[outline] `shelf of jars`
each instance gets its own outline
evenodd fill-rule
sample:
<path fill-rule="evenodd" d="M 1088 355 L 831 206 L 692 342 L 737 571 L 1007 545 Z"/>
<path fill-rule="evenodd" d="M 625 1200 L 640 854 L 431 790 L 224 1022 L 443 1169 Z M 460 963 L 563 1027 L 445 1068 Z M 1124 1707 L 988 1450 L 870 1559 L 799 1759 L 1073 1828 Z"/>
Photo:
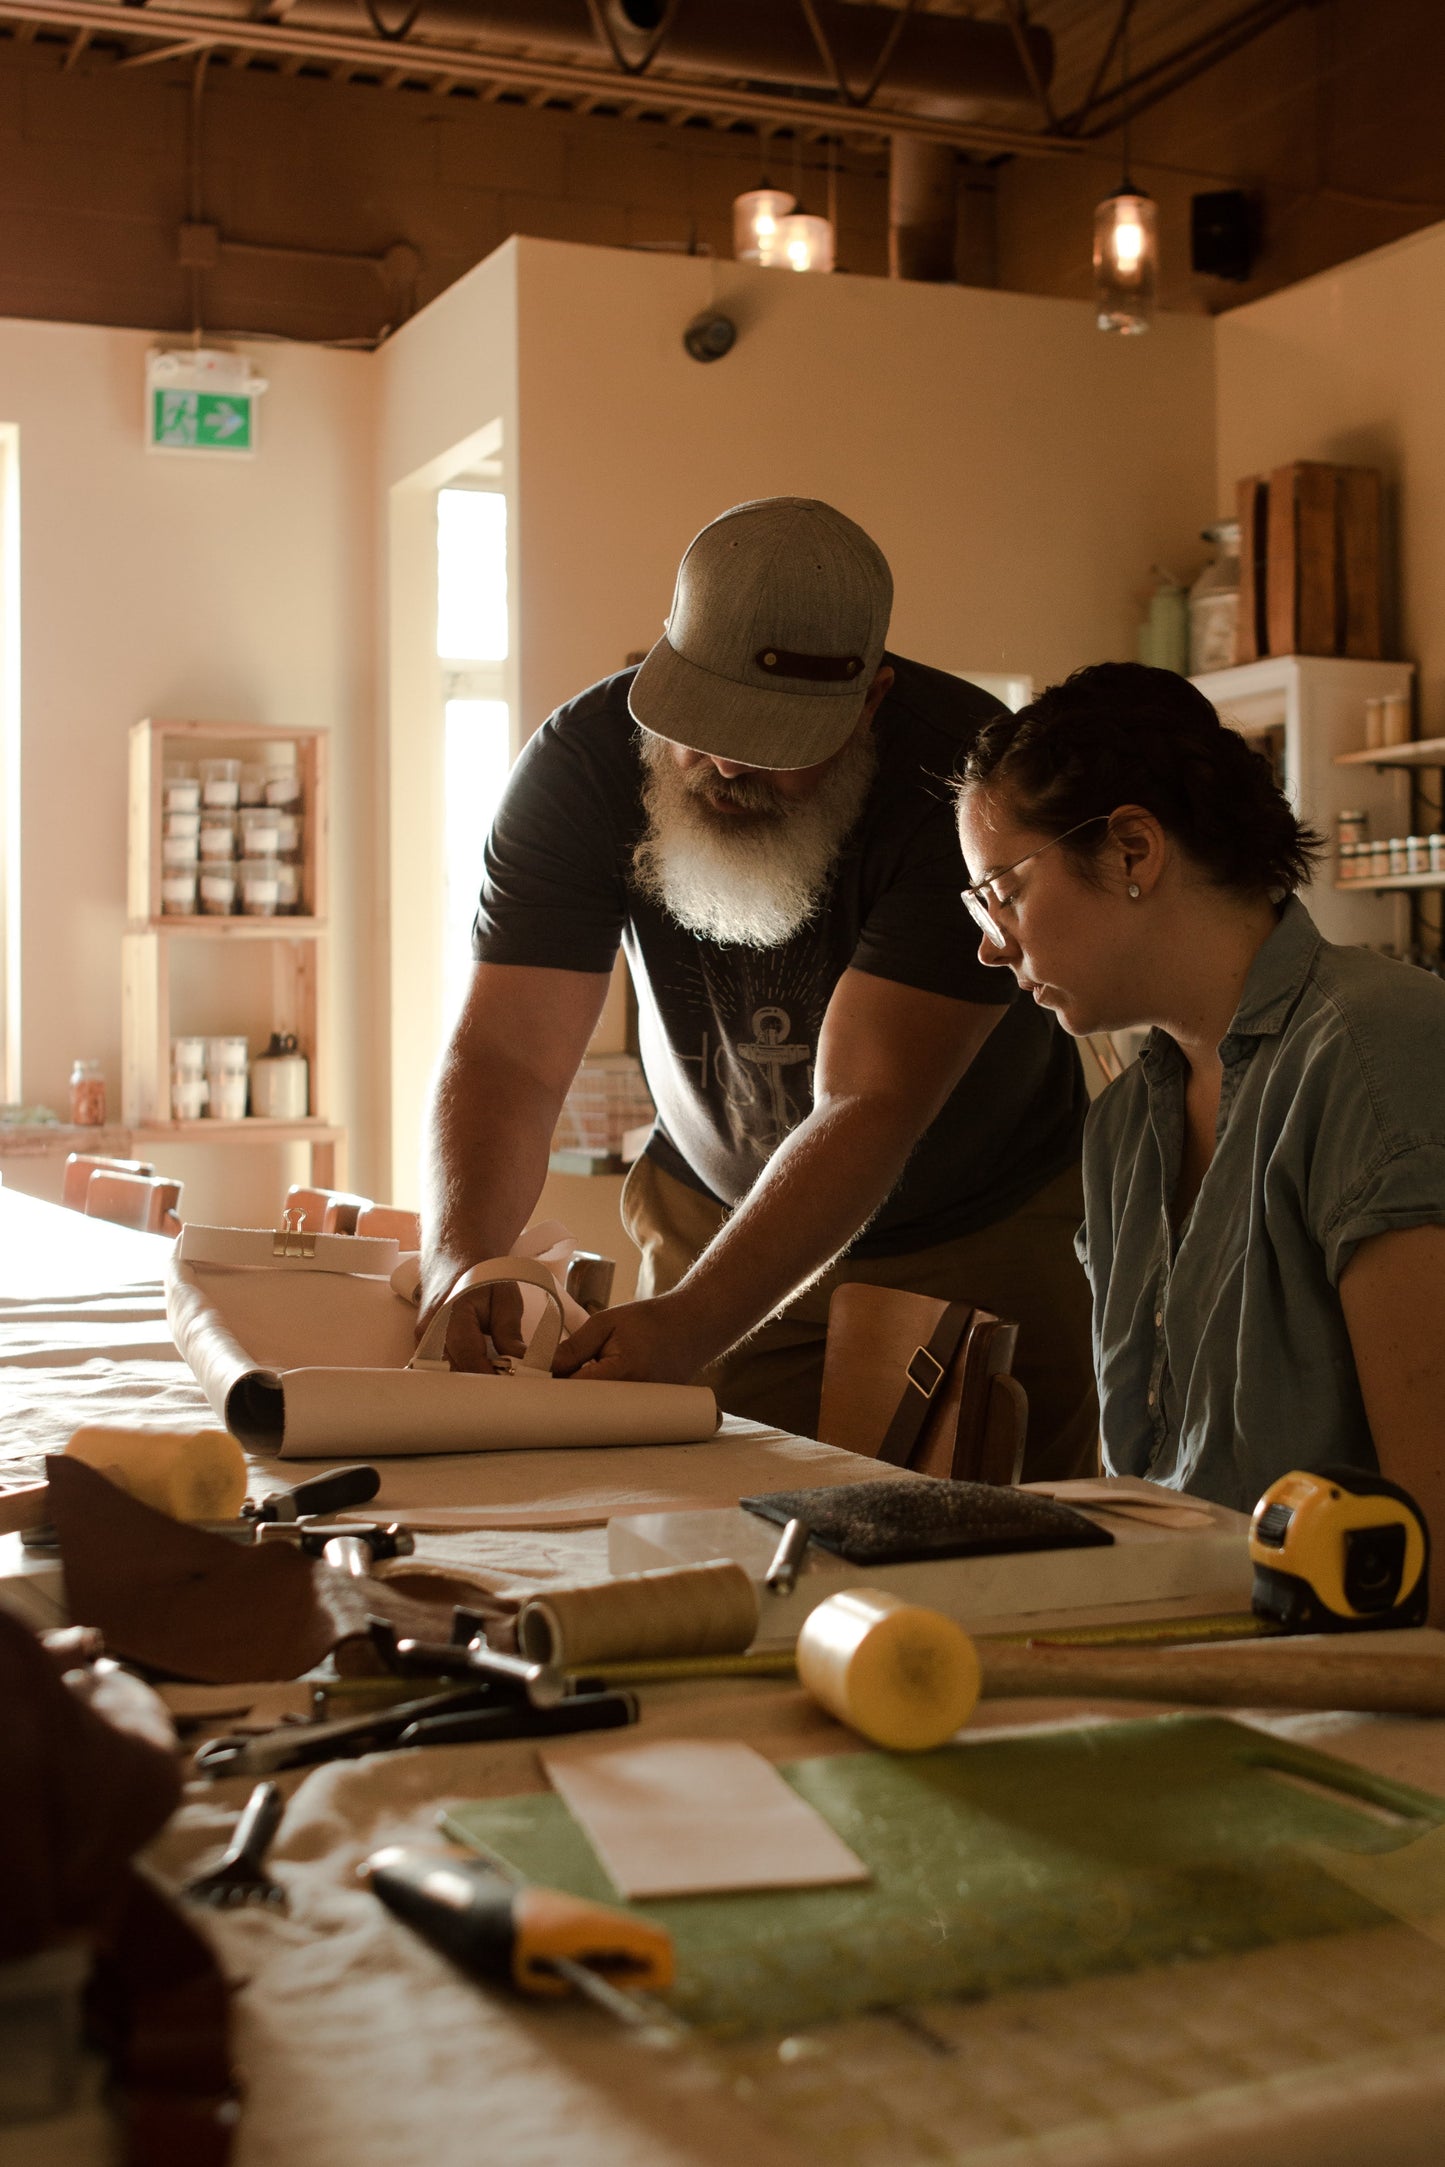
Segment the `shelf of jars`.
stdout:
<path fill-rule="evenodd" d="M 131 728 L 127 931 L 124 937 L 122 1121 L 146 1147 L 180 1144 L 308 1143 L 314 1180 L 331 1186 L 343 1132 L 327 1119 L 327 745 L 324 731 L 249 724 L 146 720 Z M 289 1063 L 285 1105 L 262 1101 L 262 1064 L 269 1087 Z M 204 1020 L 217 1007 L 234 1020 Z"/>

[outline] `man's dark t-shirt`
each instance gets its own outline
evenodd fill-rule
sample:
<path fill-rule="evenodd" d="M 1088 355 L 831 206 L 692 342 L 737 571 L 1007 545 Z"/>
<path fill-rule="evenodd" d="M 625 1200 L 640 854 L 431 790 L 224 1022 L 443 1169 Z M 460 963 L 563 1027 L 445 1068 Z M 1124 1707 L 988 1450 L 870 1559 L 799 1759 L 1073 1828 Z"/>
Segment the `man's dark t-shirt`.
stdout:
<path fill-rule="evenodd" d="M 658 1112 L 647 1154 L 674 1176 L 731 1208 L 739 1204 L 782 1139 L 810 1110 L 818 1033 L 834 986 L 848 967 L 963 1001 L 1008 1009 L 911 1157 L 897 1188 L 848 1252 L 861 1257 L 904 1253 L 943 1242 L 1003 1219 L 1078 1157 L 1086 1095 L 1075 1049 L 1052 1019 L 1018 994 L 1010 975 L 977 962 L 978 935 L 958 896 L 964 877 L 948 784 L 976 730 L 999 709 L 990 695 L 960 679 L 890 655 L 896 682 L 875 716 L 878 766 L 863 812 L 841 849 L 827 897 L 815 917 L 787 942 L 768 950 L 712 943 L 685 930 L 631 882 L 632 853 L 645 828 L 640 755 L 626 700 L 633 672 L 609 677 L 557 711 L 524 747 L 492 827 L 472 946 L 480 962 L 606 973 L 623 941 L 639 996 L 643 1066 Z"/>

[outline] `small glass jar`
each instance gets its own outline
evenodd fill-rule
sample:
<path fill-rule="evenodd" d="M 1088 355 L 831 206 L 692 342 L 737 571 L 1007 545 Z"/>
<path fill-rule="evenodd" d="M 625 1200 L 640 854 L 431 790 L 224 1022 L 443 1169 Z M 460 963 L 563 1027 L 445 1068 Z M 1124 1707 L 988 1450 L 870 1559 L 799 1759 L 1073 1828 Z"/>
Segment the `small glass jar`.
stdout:
<path fill-rule="evenodd" d="M 242 763 L 239 790 L 239 803 L 241 807 L 260 806 L 266 802 L 266 771 L 263 765 L 255 763 Z"/>
<path fill-rule="evenodd" d="M 175 835 L 166 834 L 162 840 L 162 867 L 195 868 L 199 855 L 199 838 L 196 833 Z"/>
<path fill-rule="evenodd" d="M 278 911 L 284 914 L 295 914 L 299 911 L 301 902 L 299 864 L 281 858 L 277 863 L 278 895 Z"/>
<path fill-rule="evenodd" d="M 199 876 L 198 886 L 201 914 L 228 915 L 234 912 L 236 899 L 236 879 L 234 865 L 229 862 L 216 862 L 206 866 Z"/>
<path fill-rule="evenodd" d="M 245 915 L 275 915 L 279 907 L 279 863 L 272 857 L 247 857 L 241 861 L 239 869 L 240 906 Z"/>
<path fill-rule="evenodd" d="M 1422 835 L 1411 835 L 1406 838 L 1406 871 L 1412 874 L 1423 873 L 1429 870 L 1428 840 Z"/>
<path fill-rule="evenodd" d="M 239 802 L 241 763 L 233 759 L 208 759 L 200 762 L 202 802 L 205 807 L 234 810 Z"/>
<path fill-rule="evenodd" d="M 1380 881 L 1388 878 L 1391 865 L 1390 843 L 1388 839 L 1377 839 L 1370 844 L 1370 876 L 1373 880 Z"/>
<path fill-rule="evenodd" d="M 1407 845 L 1405 836 L 1397 836 L 1389 839 L 1389 872 L 1392 877 L 1404 873 L 1408 870 L 1407 861 Z"/>
<path fill-rule="evenodd" d="M 237 1034 L 208 1037 L 205 1041 L 205 1066 L 213 1081 L 217 1075 L 246 1075 L 249 1065 L 249 1047 L 247 1037 Z"/>
<path fill-rule="evenodd" d="M 199 836 L 202 817 L 201 812 L 197 810 L 169 811 L 164 815 L 163 838 L 168 839 Z"/>
<path fill-rule="evenodd" d="M 285 859 L 299 859 L 302 853 L 304 818 L 298 813 L 281 810 L 277 816 L 278 840 L 278 854 Z"/>
<path fill-rule="evenodd" d="M 178 1121 L 195 1121 L 204 1116 L 209 1096 L 209 1086 L 205 1075 L 188 1073 L 173 1075 L 171 1086 L 171 1106 L 173 1118 Z"/>
<path fill-rule="evenodd" d="M 240 840 L 244 857 L 275 857 L 279 851 L 281 813 L 263 805 L 242 808 L 238 816 Z"/>
<path fill-rule="evenodd" d="M 1360 809 L 1340 810 L 1336 817 L 1336 829 L 1337 841 L 1340 846 L 1367 842 L 1369 838 L 1369 817 L 1367 811 Z"/>
<path fill-rule="evenodd" d="M 208 862 L 227 862 L 234 859 L 236 842 L 235 823 L 233 816 L 211 809 L 202 819 L 198 838 L 200 858 Z"/>
<path fill-rule="evenodd" d="M 1428 839 L 1428 854 L 1429 870 L 1433 873 L 1445 872 L 1445 834 L 1437 832 L 1430 835 Z"/>
<path fill-rule="evenodd" d="M 161 882 L 162 912 L 167 915 L 195 915 L 197 911 L 197 868 L 193 863 L 186 867 L 167 867 L 163 872 Z"/>
<path fill-rule="evenodd" d="M 98 1061 L 76 1059 L 71 1072 L 69 1090 L 71 1123 L 77 1126 L 104 1126 L 106 1119 L 106 1083 L 101 1065 Z"/>
<path fill-rule="evenodd" d="M 278 766 L 267 769 L 265 790 L 266 802 L 273 807 L 292 808 L 300 804 L 302 795 L 302 788 L 299 770 L 292 766 L 286 767 Z"/>
<path fill-rule="evenodd" d="M 208 1111 L 210 1118 L 221 1120 L 240 1120 L 246 1117 L 249 1085 L 247 1073 L 218 1073 L 213 1071 L 208 1074 L 209 1098 Z"/>
<path fill-rule="evenodd" d="M 206 1040 L 200 1035 L 175 1037 L 172 1041 L 172 1071 L 176 1078 L 200 1076 L 204 1074 L 206 1063 Z"/>
<path fill-rule="evenodd" d="M 191 812 L 199 809 L 201 798 L 201 784 L 189 763 L 165 762 L 163 768 L 162 793 L 163 808 L 167 812 Z"/>

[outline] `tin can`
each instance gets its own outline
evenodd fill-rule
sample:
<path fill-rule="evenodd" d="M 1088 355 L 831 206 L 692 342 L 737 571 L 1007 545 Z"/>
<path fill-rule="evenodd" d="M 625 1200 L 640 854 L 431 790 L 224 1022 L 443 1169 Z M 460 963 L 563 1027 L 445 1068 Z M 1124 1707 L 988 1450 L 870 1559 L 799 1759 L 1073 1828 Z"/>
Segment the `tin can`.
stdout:
<path fill-rule="evenodd" d="M 1411 835 L 1406 838 L 1406 871 L 1412 874 L 1423 873 L 1429 870 L 1429 859 L 1427 838 L 1419 835 Z"/>
<path fill-rule="evenodd" d="M 1389 869 L 1391 876 L 1405 873 L 1408 869 L 1407 858 L 1407 839 L 1401 835 L 1389 839 Z"/>

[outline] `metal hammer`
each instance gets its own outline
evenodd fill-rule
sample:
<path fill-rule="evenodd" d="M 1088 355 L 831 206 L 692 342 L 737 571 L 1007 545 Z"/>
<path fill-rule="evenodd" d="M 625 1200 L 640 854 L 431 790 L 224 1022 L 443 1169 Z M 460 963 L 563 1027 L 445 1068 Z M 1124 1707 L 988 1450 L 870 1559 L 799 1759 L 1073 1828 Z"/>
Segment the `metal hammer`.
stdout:
<path fill-rule="evenodd" d="M 360 1579 L 370 1578 L 375 1565 L 385 1559 L 410 1556 L 416 1547 L 412 1532 L 400 1524 L 366 1524 L 302 1525 L 295 1523 L 267 1523 L 258 1528 L 258 1541 L 290 1541 L 308 1554 L 320 1557 L 336 1570 Z"/>

